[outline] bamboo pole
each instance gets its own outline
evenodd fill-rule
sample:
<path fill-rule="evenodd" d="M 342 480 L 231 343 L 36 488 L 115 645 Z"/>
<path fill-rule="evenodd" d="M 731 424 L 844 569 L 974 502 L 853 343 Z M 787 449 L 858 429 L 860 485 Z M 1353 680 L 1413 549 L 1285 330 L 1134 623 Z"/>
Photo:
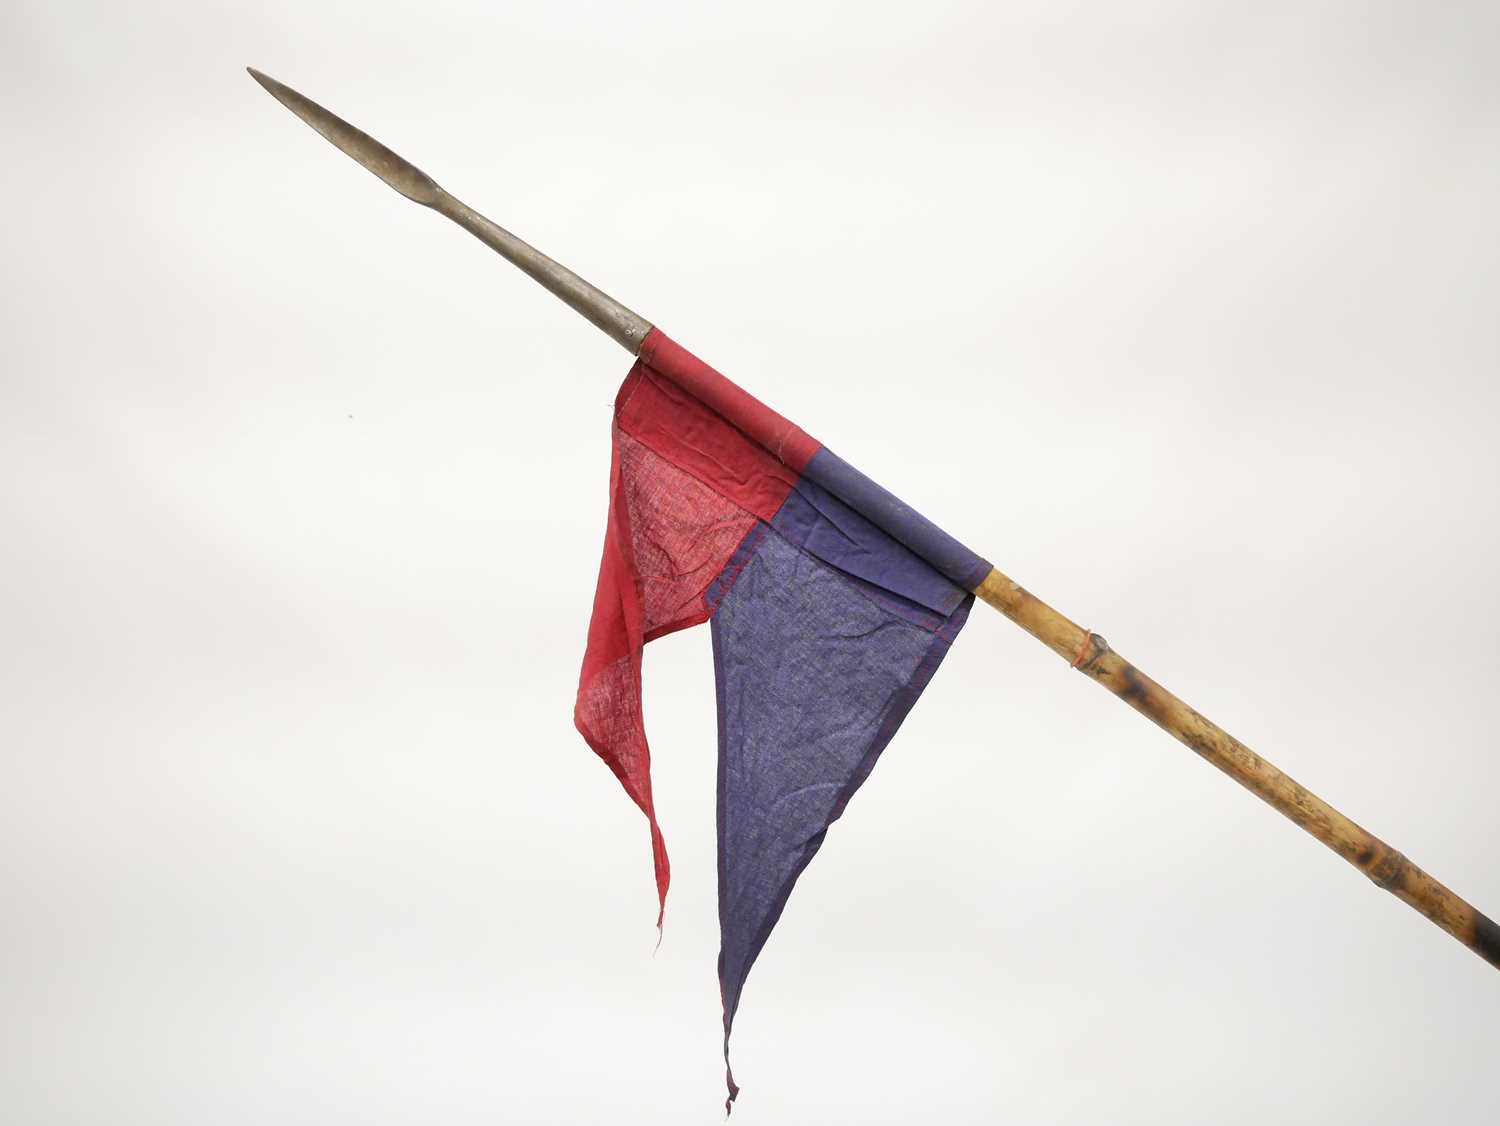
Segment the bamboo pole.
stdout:
<path fill-rule="evenodd" d="M 1492 965 L 1500 969 L 1500 927 L 1397 851 L 1312 793 L 1124 659 L 1097 634 L 1086 631 L 995 568 L 974 593 L 1036 639 L 1326 845 L 1374 882 L 1417 910 Z"/>
<path fill-rule="evenodd" d="M 1491 964 L 1500 969 L 1500 927 L 1394 849 L 1306 789 L 1115 653 L 1100 636 L 1082 628 L 995 569 L 973 591 L 978 597 L 1326 845 L 1381 887 L 1418 911 Z M 307 124 L 398 192 L 454 221 L 543 285 L 634 355 L 651 329 L 651 324 L 555 261 L 459 201 L 409 162 L 318 104 L 252 68 L 246 68 L 256 81 Z"/>

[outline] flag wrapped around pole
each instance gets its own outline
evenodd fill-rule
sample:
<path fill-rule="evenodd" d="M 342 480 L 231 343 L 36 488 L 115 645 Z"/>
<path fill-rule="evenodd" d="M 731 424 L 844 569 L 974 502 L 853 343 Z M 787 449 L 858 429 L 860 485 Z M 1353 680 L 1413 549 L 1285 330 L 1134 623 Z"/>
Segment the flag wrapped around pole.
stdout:
<path fill-rule="evenodd" d="M 652 797 L 649 749 L 641 716 L 641 656 L 646 641 L 710 620 L 718 707 L 717 838 L 721 946 L 719 965 L 727 1069 L 728 1039 L 744 982 L 799 877 L 944 658 L 990 565 L 654 328 L 619 391 L 614 409 L 608 526 L 575 711 L 575 725 L 649 819 L 660 918 L 671 876 Z M 730 1103 L 738 1089 L 726 1069 Z"/>

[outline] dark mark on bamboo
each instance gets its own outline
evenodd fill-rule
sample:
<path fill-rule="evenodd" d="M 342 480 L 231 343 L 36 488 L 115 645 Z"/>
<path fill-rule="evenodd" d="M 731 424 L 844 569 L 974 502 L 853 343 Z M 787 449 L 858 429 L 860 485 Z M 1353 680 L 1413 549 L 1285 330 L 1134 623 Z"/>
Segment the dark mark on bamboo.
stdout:
<path fill-rule="evenodd" d="M 1408 863 L 1407 858 L 1399 851 L 1387 847 L 1384 854 L 1366 873 L 1376 886 L 1388 890 L 1394 885 L 1399 885 L 1405 873 Z"/>
<path fill-rule="evenodd" d="M 1123 667 L 1122 673 L 1125 683 L 1125 687 L 1119 694 L 1124 701 L 1133 705 L 1147 697 L 1149 690 L 1143 677 L 1134 666 L 1126 662 Z"/>
<path fill-rule="evenodd" d="M 1474 911 L 1474 938 L 1473 947 L 1480 956 L 1493 965 L 1500 967 L 1500 925 L 1479 912 Z"/>

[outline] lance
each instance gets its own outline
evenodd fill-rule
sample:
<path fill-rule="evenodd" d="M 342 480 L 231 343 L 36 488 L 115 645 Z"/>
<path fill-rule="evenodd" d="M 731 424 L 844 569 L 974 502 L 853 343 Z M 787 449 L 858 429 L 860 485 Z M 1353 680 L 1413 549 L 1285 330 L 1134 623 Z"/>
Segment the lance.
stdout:
<path fill-rule="evenodd" d="M 1495 967 L 1500 968 L 1500 927 L 1425 871 L 1234 738 L 1120 656 L 1098 635 L 1078 625 L 995 568 L 972 592 L 1068 662 L 1316 838 L 1381 887 L 1422 914 Z M 538 250 L 452 196 L 425 173 L 371 137 L 299 93 L 252 68 L 247 70 L 262 87 L 322 136 L 404 196 L 454 221 L 557 296 L 635 356 L 652 329 L 651 323 Z"/>

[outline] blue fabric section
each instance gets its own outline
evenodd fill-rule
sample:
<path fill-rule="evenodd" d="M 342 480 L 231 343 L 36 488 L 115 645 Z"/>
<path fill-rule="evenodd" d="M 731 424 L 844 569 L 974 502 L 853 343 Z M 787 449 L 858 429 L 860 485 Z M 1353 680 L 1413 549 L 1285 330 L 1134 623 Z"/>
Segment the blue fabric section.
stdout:
<path fill-rule="evenodd" d="M 725 1048 L 746 977 L 781 914 L 795 882 L 918 698 L 967 617 L 973 595 L 961 595 L 949 614 L 921 610 L 922 622 L 894 609 L 880 590 L 854 579 L 788 540 L 777 528 L 761 523 L 748 534 L 718 582 L 709 591 L 719 716 L 718 838 L 721 945 L 719 968 L 725 1023 Z M 928 581 L 912 578 L 899 546 L 887 540 L 883 554 L 875 534 L 865 548 L 876 574 L 902 573 L 901 585 L 928 589 Z"/>
<path fill-rule="evenodd" d="M 936 571 L 932 566 L 819 485 L 805 478 L 799 480 L 776 514 L 771 524 L 783 537 L 840 570 L 946 618 L 968 593 Z"/>
<path fill-rule="evenodd" d="M 803 471 L 803 477 L 831 493 L 965 590 L 976 589 L 992 569 L 992 565 L 824 447 L 815 454 Z"/>

